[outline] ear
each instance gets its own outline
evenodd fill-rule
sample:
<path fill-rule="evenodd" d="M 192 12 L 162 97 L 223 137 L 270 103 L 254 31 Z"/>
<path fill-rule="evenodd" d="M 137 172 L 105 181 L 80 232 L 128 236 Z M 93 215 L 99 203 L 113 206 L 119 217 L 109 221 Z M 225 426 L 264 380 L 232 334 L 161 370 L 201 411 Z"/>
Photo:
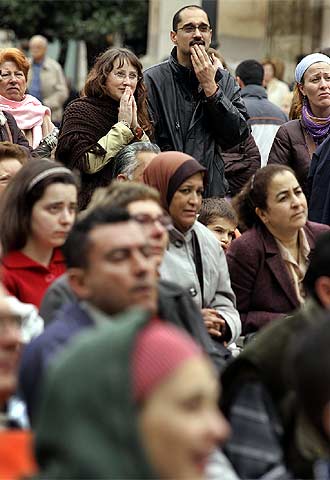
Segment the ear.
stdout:
<path fill-rule="evenodd" d="M 72 290 L 77 297 L 82 300 L 89 298 L 89 289 L 85 279 L 85 271 L 80 268 L 70 268 L 67 270 L 68 282 Z"/>
<path fill-rule="evenodd" d="M 330 309 L 330 277 L 324 276 L 320 276 L 315 282 L 315 291 L 319 299 L 322 304 L 326 309 Z M 330 427 L 330 422 L 329 424 L 329 429 Z"/>
<path fill-rule="evenodd" d="M 234 77 L 236 78 L 236 80 L 237 84 L 241 87 L 239 88 L 244 88 L 245 84 L 244 86 L 244 83 L 239 76 Z"/>
<path fill-rule="evenodd" d="M 174 43 L 176 46 L 177 44 L 177 32 L 173 31 L 171 31 L 170 34 L 170 38 L 173 44 Z"/>
<path fill-rule="evenodd" d="M 127 181 L 128 179 L 126 174 L 118 174 L 116 178 L 117 181 L 122 182 Z"/>
<path fill-rule="evenodd" d="M 330 400 L 325 406 L 323 410 L 322 417 L 322 425 L 325 432 L 328 437 L 330 438 Z"/>
<path fill-rule="evenodd" d="M 268 217 L 265 211 L 261 209 L 258 206 L 257 208 L 256 206 L 255 211 L 256 214 L 265 225 L 268 223 Z"/>
<path fill-rule="evenodd" d="M 304 85 L 300 83 L 298 83 L 298 88 L 300 92 L 301 92 L 304 97 L 305 95 Z"/>

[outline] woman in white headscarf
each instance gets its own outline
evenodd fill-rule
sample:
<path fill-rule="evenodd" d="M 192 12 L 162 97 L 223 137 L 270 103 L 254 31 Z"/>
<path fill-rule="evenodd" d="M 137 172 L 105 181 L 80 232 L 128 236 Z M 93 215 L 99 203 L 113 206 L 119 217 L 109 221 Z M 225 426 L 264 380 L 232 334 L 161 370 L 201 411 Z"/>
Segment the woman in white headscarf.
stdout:
<path fill-rule="evenodd" d="M 276 163 L 290 166 L 294 171 L 301 186 L 307 193 L 307 177 L 312 156 L 317 147 L 328 137 L 330 130 L 330 58 L 324 54 L 314 53 L 304 57 L 297 66 L 295 72 L 296 86 L 295 84 L 292 106 L 290 112 L 290 121 L 280 126 L 273 143 L 268 163 Z"/>

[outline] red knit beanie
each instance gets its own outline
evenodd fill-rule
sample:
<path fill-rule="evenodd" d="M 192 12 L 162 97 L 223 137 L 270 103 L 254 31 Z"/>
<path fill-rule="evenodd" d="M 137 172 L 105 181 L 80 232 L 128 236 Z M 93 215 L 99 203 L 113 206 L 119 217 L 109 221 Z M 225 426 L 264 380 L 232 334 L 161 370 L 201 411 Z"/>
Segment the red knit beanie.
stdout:
<path fill-rule="evenodd" d="M 133 374 L 133 389 L 134 399 L 137 403 L 147 397 L 149 393 L 184 362 L 194 356 L 202 356 L 203 352 L 191 337 L 183 331 L 171 324 L 165 323 L 159 320 L 153 320 L 138 334 L 133 353 L 133 360 L 132 364 Z"/>

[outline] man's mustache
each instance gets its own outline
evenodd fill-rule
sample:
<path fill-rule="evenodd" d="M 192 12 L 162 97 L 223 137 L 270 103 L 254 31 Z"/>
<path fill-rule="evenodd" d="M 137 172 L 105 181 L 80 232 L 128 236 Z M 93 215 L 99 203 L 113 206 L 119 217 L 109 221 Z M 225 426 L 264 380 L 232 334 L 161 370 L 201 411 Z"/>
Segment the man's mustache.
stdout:
<path fill-rule="evenodd" d="M 197 45 L 201 45 L 205 46 L 205 44 L 204 40 L 200 39 L 196 39 L 192 40 L 189 44 L 189 46 Z"/>

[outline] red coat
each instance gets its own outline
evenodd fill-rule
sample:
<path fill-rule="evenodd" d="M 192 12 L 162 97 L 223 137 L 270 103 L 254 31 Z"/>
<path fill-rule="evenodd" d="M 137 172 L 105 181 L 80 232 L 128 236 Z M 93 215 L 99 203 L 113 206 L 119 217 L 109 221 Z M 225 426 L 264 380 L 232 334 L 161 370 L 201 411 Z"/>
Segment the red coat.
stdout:
<path fill-rule="evenodd" d="M 52 282 L 66 271 L 63 255 L 60 249 L 55 249 L 48 267 L 41 265 L 19 251 L 15 251 L 11 252 L 2 259 L 2 280 L 5 287 L 11 295 L 15 296 L 21 301 L 25 303 L 31 303 L 39 308 L 41 302 L 45 292 Z"/>
<path fill-rule="evenodd" d="M 244 334 L 250 333 L 258 330 L 270 321 L 290 312 L 299 306 L 299 302 L 296 293 L 285 264 L 278 247 L 276 241 L 267 228 L 259 225 L 248 230 L 232 243 L 226 255 L 233 290 L 236 296 L 237 306 L 242 323 L 242 330 Z M 329 226 L 311 222 L 307 222 L 304 229 L 312 254 L 317 236 L 321 233 L 330 230 Z"/>

